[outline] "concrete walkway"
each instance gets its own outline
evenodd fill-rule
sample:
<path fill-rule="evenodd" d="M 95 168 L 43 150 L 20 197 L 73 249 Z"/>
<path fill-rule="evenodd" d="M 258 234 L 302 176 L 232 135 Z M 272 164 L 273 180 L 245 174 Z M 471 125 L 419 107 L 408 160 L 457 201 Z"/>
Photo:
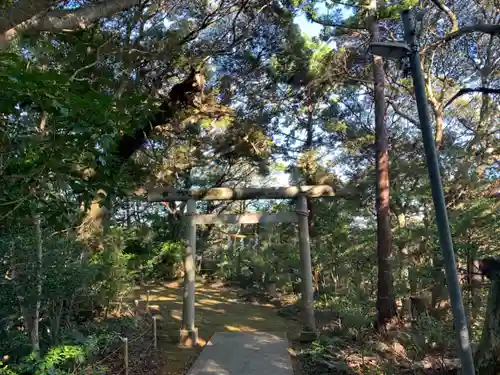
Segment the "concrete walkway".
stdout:
<path fill-rule="evenodd" d="M 288 351 L 288 341 L 285 333 L 253 332 L 217 332 L 206 345 L 187 375 L 293 375 L 292 363 Z"/>

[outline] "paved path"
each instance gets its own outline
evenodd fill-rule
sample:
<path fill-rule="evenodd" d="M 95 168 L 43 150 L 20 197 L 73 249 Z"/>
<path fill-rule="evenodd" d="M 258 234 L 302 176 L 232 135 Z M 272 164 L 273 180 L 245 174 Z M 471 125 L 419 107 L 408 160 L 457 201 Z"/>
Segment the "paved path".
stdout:
<path fill-rule="evenodd" d="M 253 332 L 217 332 L 206 345 L 187 375 L 293 375 L 292 363 L 288 351 L 288 341 L 285 333 Z"/>

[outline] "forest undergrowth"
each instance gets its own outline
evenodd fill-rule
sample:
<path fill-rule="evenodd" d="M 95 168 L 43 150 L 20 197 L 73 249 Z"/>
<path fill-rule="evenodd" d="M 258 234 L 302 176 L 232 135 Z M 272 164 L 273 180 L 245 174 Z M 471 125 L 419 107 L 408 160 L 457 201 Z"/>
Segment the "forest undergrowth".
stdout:
<path fill-rule="evenodd" d="M 345 298 L 343 303 L 335 303 L 336 298 L 322 296 L 316 304 L 316 320 L 319 333 L 318 339 L 311 343 L 303 343 L 295 336 L 290 337 L 292 345 L 291 353 L 297 362 L 300 375 L 317 374 L 415 374 L 429 375 L 457 374 L 459 363 L 454 351 L 455 339 L 450 318 L 439 321 L 427 313 L 412 321 L 400 319 L 386 335 L 377 334 L 373 328 L 375 312 L 369 310 L 368 303 L 355 305 L 352 300 Z M 301 312 L 296 294 L 280 294 L 273 297 L 258 288 L 242 292 L 243 299 L 249 301 L 256 300 L 262 303 L 272 303 L 275 307 L 278 316 L 299 322 Z"/>

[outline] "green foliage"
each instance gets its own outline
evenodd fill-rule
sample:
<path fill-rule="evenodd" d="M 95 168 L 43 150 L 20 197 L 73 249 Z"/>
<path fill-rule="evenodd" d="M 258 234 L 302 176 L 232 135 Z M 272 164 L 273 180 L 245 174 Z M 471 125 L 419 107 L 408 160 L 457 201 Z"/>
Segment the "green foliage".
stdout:
<path fill-rule="evenodd" d="M 352 330 L 355 332 L 365 329 L 371 325 L 375 318 L 374 301 L 372 297 L 368 295 L 363 289 L 358 288 L 354 285 L 352 285 L 342 292 L 332 293 L 323 295 L 316 301 L 316 305 L 321 308 L 326 308 L 337 313 L 342 317 L 343 323 L 342 323 L 348 330 Z"/>
<path fill-rule="evenodd" d="M 181 262 L 183 258 L 184 248 L 181 242 L 177 241 L 175 242 L 167 242 L 158 247 L 154 250 L 153 255 L 150 259 L 148 259 L 144 266 L 143 271 L 146 277 L 152 279 L 158 279 L 173 278 L 174 276 L 169 272 L 172 267 L 173 266 Z"/>
<path fill-rule="evenodd" d="M 416 0 L 403 0 L 397 4 L 393 4 L 386 6 L 381 7 L 381 9 L 378 9 L 377 14 L 378 19 L 390 19 L 399 20 L 401 16 L 401 13 L 405 10 L 411 9 L 418 6 L 419 2 Z"/>
<path fill-rule="evenodd" d="M 422 360 L 426 354 L 432 351 L 439 351 L 444 353 L 448 350 L 453 349 L 455 342 L 455 334 L 449 321 L 441 321 L 427 314 L 422 314 L 412 328 L 410 332 L 401 334 L 400 339 L 404 345 L 409 356 L 414 360 Z"/>
<path fill-rule="evenodd" d="M 93 333 L 87 332 L 88 336 L 84 337 L 80 332 L 74 330 L 65 333 L 64 337 L 65 343 L 50 348 L 41 358 L 37 359 L 32 355 L 28 355 L 16 364 L 12 365 L 4 364 L 0 363 L 0 374 L 5 375 L 31 374 L 36 375 L 49 374 L 64 375 L 89 373 L 86 363 L 97 355 L 109 349 L 109 346 L 119 342 L 117 334 L 109 330 L 110 327 L 102 326 Z M 105 374 L 107 369 L 103 366 L 94 366 L 92 369 L 92 375 Z M 13 359 L 9 358 L 9 364 Z"/>

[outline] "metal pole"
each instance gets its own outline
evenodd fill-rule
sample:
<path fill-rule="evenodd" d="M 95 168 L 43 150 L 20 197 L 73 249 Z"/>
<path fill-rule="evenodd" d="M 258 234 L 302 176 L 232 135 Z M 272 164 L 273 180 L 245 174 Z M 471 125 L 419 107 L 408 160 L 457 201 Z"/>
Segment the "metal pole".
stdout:
<path fill-rule="evenodd" d="M 415 31 L 408 9 L 402 13 L 405 36 L 406 41 L 411 49 L 410 60 L 418 112 L 423 139 L 432 193 L 436 214 L 436 218 L 439 236 L 440 246 L 442 250 L 446 276 L 456 334 L 457 334 L 458 349 L 462 365 L 462 375 L 475 375 L 475 371 L 473 358 L 460 286 L 457 273 L 455 256 L 440 173 L 438 158 L 435 146 L 428 105 L 423 74 L 420 59 L 418 46 L 415 39 Z"/>
<path fill-rule="evenodd" d="M 305 195 L 300 195 L 297 199 L 297 210 L 299 229 L 300 266 L 302 283 L 301 281 L 302 307 L 304 310 L 304 320 L 305 330 L 308 334 L 312 333 L 316 334 L 316 328 L 313 303 L 313 292 L 312 271 L 310 245 L 307 202 Z"/>
<path fill-rule="evenodd" d="M 195 279 L 196 275 L 195 270 L 194 258 L 196 250 L 196 225 L 194 221 L 194 216 L 196 213 L 196 201 L 190 199 L 187 203 L 186 222 L 186 248 L 184 258 L 184 266 L 185 270 L 184 283 L 183 308 L 183 328 L 189 332 L 193 332 L 195 327 Z"/>

